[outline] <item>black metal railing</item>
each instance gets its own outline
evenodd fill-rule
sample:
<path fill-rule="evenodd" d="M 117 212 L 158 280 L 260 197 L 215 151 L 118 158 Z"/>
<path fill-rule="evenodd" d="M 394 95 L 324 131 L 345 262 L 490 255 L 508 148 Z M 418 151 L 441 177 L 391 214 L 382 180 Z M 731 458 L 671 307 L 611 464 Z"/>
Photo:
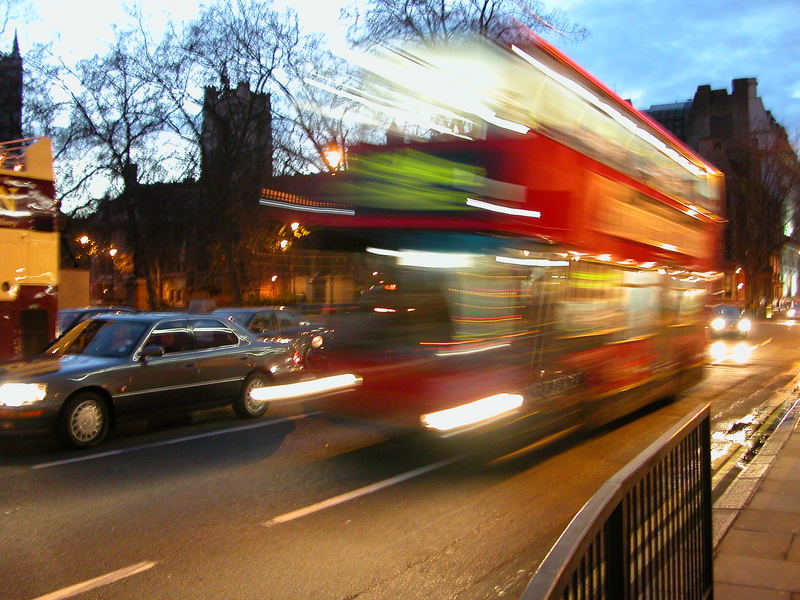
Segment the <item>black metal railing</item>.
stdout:
<path fill-rule="evenodd" d="M 698 408 L 655 442 L 604 484 L 577 514 L 546 557 L 523 593 L 522 600 L 581 600 L 596 599 L 623 600 L 644 599 L 705 600 L 713 597 L 713 565 L 710 436 L 710 410 L 708 403 Z"/>

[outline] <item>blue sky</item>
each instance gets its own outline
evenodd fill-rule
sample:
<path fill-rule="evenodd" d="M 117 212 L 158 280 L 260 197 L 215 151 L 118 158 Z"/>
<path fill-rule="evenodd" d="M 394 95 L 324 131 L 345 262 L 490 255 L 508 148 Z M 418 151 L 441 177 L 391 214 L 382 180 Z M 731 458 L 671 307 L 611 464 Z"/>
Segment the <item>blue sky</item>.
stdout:
<path fill-rule="evenodd" d="M 651 105 L 685 100 L 692 97 L 698 85 L 710 84 L 713 89 L 726 88 L 730 91 L 732 78 L 757 77 L 758 92 L 767 108 L 792 136 L 800 135 L 800 0 L 726 0 L 649 0 L 627 1 L 601 0 L 562 0 L 558 3 L 572 19 L 590 29 L 591 36 L 581 43 L 563 43 L 550 39 L 568 55 L 624 98 L 631 98 L 636 108 L 647 108 Z"/>
<path fill-rule="evenodd" d="M 726 0 L 559 0 L 547 6 L 563 9 L 570 18 L 590 30 L 590 37 L 579 44 L 551 37 L 550 41 L 624 98 L 630 98 L 637 108 L 691 98 L 698 85 L 709 84 L 714 88 L 730 88 L 732 78 L 757 77 L 758 89 L 766 107 L 794 138 L 800 132 L 800 0 Z M 113 37 L 111 25 L 125 21 L 124 3 L 111 0 L 85 0 L 81 2 L 58 0 L 26 0 L 24 17 L 9 24 L 0 38 L 0 51 L 9 51 L 14 28 L 18 28 L 23 53 L 34 41 L 51 40 L 67 62 L 103 50 L 104 43 Z M 333 39 L 339 38 L 338 13 L 345 0 L 284 0 L 297 10 L 305 26 L 312 31 L 327 31 Z M 196 16 L 199 2 L 183 0 L 141 0 L 143 11 L 155 28 L 162 26 L 169 16 L 178 21 Z"/>

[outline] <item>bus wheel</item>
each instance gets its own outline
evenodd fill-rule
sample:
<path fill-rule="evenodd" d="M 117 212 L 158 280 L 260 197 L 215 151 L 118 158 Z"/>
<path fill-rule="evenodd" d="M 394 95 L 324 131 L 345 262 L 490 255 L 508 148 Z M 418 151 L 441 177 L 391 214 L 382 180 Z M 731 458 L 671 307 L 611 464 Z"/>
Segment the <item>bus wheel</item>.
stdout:
<path fill-rule="evenodd" d="M 61 441 L 70 448 L 84 448 L 99 444 L 105 437 L 109 428 L 109 411 L 103 399 L 98 394 L 91 392 L 81 392 L 68 399 L 62 409 L 58 425 Z"/>
<path fill-rule="evenodd" d="M 256 418 L 262 416 L 266 411 L 268 407 L 268 402 L 251 399 L 250 392 L 255 388 L 270 386 L 270 381 L 266 375 L 262 373 L 254 373 L 247 377 L 243 385 L 239 396 L 233 405 L 234 410 L 240 418 Z"/>

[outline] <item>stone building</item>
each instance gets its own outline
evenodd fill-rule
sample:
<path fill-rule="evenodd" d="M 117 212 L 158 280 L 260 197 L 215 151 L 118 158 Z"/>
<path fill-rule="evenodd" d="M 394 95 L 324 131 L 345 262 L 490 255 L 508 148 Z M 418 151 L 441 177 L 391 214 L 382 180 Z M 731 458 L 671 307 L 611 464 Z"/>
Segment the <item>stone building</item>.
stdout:
<path fill-rule="evenodd" d="M 202 115 L 201 148 L 201 180 L 211 177 L 220 166 L 230 170 L 239 168 L 247 171 L 263 183 L 272 176 L 273 160 L 271 106 L 271 98 L 269 94 L 252 92 L 246 82 L 240 82 L 235 89 L 224 86 L 220 88 L 206 87 Z"/>
<path fill-rule="evenodd" d="M 798 295 L 800 224 L 798 185 L 798 160 L 785 130 L 765 107 L 757 92 L 757 80 L 753 78 L 733 79 L 731 93 L 726 89 L 713 89 L 708 85 L 699 85 L 692 100 L 651 106 L 646 112 L 700 155 L 726 174 L 726 227 L 722 261 L 725 274 L 724 294 L 727 299 L 762 307 L 782 297 Z"/>
<path fill-rule="evenodd" d="M 23 90 L 23 75 L 22 58 L 19 51 L 18 41 L 15 35 L 11 52 L 7 55 L 0 53 L 0 141 L 7 141 L 22 138 L 22 112 Z"/>

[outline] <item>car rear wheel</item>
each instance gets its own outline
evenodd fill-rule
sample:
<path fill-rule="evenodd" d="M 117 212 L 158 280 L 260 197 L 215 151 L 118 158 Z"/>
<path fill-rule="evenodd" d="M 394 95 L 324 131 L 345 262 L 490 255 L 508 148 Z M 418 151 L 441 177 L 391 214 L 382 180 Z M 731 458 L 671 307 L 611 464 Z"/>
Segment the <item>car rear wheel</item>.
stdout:
<path fill-rule="evenodd" d="M 59 422 L 59 434 L 62 442 L 67 446 L 73 448 L 84 448 L 99 444 L 106 436 L 109 426 L 109 413 L 106 403 L 98 394 L 91 392 L 81 392 L 67 400 L 62 410 Z"/>
<path fill-rule="evenodd" d="M 234 403 L 233 407 L 237 415 L 242 418 L 256 418 L 262 416 L 266 411 L 268 407 L 268 401 L 262 401 L 251 399 L 250 392 L 255 388 L 271 385 L 268 376 L 262 373 L 254 373 L 247 377 L 242 386 L 239 398 Z"/>

